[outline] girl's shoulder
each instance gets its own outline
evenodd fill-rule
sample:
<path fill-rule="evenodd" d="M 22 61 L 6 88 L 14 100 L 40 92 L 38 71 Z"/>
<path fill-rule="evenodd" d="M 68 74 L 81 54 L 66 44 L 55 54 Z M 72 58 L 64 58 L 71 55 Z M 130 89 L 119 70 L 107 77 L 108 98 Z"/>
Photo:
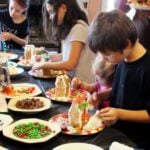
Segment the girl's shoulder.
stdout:
<path fill-rule="evenodd" d="M 79 20 L 75 23 L 77 24 L 74 24 L 73 28 L 72 26 L 72 29 L 77 28 L 89 28 L 88 24 L 84 21 L 83 20 Z"/>
<path fill-rule="evenodd" d="M 88 26 L 88 25 L 85 21 L 81 20 L 77 20 L 77 25 L 79 25 Z"/>
<path fill-rule="evenodd" d="M 82 32 L 80 31 L 84 32 L 88 32 L 89 28 L 88 24 L 85 22 L 81 20 L 78 20 L 76 24 L 72 27 L 71 32 L 77 32 L 79 31 Z"/>

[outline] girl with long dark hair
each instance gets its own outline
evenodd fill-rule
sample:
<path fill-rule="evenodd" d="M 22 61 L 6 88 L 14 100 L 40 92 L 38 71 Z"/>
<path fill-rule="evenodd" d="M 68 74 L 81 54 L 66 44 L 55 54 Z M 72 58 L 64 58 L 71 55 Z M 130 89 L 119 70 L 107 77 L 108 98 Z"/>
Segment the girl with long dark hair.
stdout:
<path fill-rule="evenodd" d="M 91 78 L 90 74 L 91 62 L 92 53 L 88 48 L 86 42 L 87 42 L 88 30 L 88 21 L 85 12 L 81 9 L 76 1 L 77 0 L 46 0 L 44 4 L 43 5 L 43 20 L 44 30 L 47 38 L 51 38 L 56 40 L 61 41 L 62 47 L 62 54 L 60 54 L 63 58 L 56 62 L 48 62 L 35 64 L 33 67 L 33 70 L 40 69 L 44 69 L 65 70 L 69 71 L 69 75 L 72 77 L 76 76 L 80 79 L 88 82 Z"/>

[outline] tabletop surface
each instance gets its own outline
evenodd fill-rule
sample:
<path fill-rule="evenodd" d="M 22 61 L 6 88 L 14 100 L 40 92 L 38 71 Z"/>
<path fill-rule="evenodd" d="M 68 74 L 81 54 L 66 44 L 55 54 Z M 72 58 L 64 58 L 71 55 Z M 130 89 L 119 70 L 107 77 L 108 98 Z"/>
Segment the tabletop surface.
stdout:
<path fill-rule="evenodd" d="M 42 143 L 32 144 L 26 144 L 14 141 L 5 137 L 0 132 L 0 145 L 12 150 L 26 150 L 24 149 L 33 150 L 41 150 L 39 149 L 46 150 L 51 150 L 55 147 L 61 144 L 69 143 L 74 142 L 83 142 L 97 145 L 107 150 L 111 144 L 112 142 L 117 141 L 125 144 L 131 146 L 135 146 L 133 142 L 124 135 L 124 134 L 117 130 L 110 127 L 106 128 L 100 132 L 92 135 L 76 136 L 78 135 L 66 135 L 61 133 L 59 134 L 55 137 L 46 142 Z M 65 112 L 69 109 L 70 105 L 71 104 L 56 102 L 52 101 L 52 107 L 48 110 L 35 114 L 24 114 L 13 112 L 9 110 L 7 114 L 11 115 L 15 121 L 20 119 L 29 118 L 37 118 L 45 120 L 49 120 L 52 116 Z M 42 91 L 42 92 L 41 96 L 45 96 L 45 91 L 49 89 L 54 87 L 55 79 L 56 78 L 46 79 L 42 79 L 33 77 L 29 75 L 27 70 L 25 70 L 25 72 L 17 77 L 11 80 L 12 83 L 32 83 L 37 84 Z M 22 56 L 23 52 L 17 50 L 13 52 L 15 52 Z"/>

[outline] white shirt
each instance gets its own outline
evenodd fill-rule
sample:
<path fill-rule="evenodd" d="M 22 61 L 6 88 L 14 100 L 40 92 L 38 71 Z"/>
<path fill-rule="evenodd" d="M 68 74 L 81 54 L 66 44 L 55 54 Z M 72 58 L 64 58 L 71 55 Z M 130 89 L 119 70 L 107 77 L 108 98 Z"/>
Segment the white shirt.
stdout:
<path fill-rule="evenodd" d="M 78 23 L 73 26 L 70 32 L 66 38 L 62 43 L 62 48 L 63 60 L 68 60 L 69 55 L 71 50 L 72 43 L 71 42 L 75 41 L 79 41 L 83 43 L 85 43 L 84 50 L 83 48 L 80 56 L 79 61 L 75 69 L 69 72 L 69 75 L 72 77 L 76 77 L 85 82 L 89 82 L 88 83 L 93 81 L 92 73 L 91 72 L 92 62 L 95 56 L 95 54 L 90 50 L 89 49 L 86 43 L 87 43 L 87 40 L 89 28 L 87 24 L 83 21 L 82 20 L 78 20 Z"/>

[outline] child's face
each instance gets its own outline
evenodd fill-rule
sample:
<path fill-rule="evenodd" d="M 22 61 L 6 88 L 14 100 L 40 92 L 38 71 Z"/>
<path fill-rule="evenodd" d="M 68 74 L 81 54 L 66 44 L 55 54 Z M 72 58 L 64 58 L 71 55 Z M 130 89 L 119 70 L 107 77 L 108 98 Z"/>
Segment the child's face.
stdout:
<path fill-rule="evenodd" d="M 15 0 L 10 0 L 9 5 L 9 10 L 10 16 L 14 19 L 19 19 L 26 10 L 26 8 L 21 7 L 18 3 L 17 4 Z"/>
<path fill-rule="evenodd" d="M 125 49 L 121 52 L 107 51 L 109 52 L 103 53 L 103 55 L 106 59 L 107 60 L 111 63 L 116 64 L 117 64 L 123 60 L 125 59 L 128 60 L 128 57 L 129 59 L 131 53 L 131 49 L 127 49 L 129 48 Z"/>

